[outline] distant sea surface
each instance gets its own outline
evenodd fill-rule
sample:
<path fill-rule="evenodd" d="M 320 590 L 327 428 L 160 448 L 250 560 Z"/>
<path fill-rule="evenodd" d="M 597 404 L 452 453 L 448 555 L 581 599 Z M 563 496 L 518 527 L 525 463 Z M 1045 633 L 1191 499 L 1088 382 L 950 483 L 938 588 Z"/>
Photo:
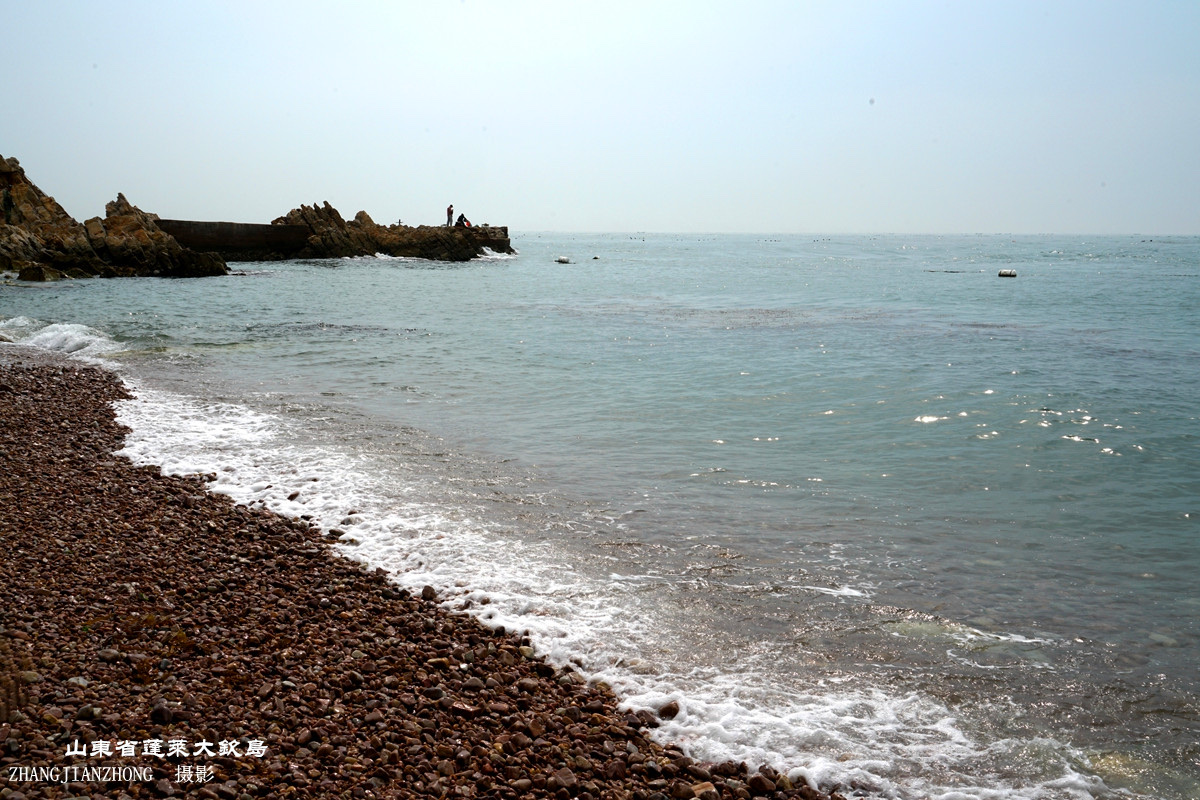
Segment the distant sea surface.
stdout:
<path fill-rule="evenodd" d="M 1200 237 L 871 237 L 516 234 L 517 255 L 456 264 L 385 258 L 240 264 L 241 276 L 192 280 L 124 279 L 0 285 L 0 332 L 29 345 L 100 361 L 121 373 L 138 397 L 119 406 L 131 458 L 175 472 L 216 473 L 215 490 L 341 531 L 340 549 L 415 588 L 434 584 L 452 607 L 529 634 L 542 652 L 611 685 L 631 708 L 655 708 L 676 699 L 682 711 L 657 731 L 701 759 L 741 758 L 858 795 L 892 798 L 1198 798 L 1200 782 Z"/>

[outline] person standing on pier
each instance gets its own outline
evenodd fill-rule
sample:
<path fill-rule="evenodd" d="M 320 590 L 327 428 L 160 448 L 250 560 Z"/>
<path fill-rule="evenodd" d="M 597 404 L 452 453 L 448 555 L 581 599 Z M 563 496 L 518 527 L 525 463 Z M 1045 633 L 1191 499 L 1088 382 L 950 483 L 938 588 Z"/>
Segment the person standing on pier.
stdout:
<path fill-rule="evenodd" d="M 453 224 L 453 206 L 452 204 L 447 207 L 447 217 L 446 226 L 449 227 Z"/>

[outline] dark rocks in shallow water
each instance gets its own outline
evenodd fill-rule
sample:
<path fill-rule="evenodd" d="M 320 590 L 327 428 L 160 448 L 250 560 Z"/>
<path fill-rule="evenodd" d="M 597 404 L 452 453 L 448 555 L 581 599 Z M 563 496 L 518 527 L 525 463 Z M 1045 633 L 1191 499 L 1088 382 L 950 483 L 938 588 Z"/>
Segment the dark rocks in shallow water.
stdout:
<path fill-rule="evenodd" d="M 752 793 L 761 795 L 776 791 L 776 783 L 760 772 L 750 776 L 747 782 L 748 787 Z"/>
<path fill-rule="evenodd" d="M 678 714 L 680 710 L 679 702 L 675 701 L 671 701 L 659 708 L 658 714 L 661 719 L 667 720 L 674 719 Z"/>
<path fill-rule="evenodd" d="M 53 282 L 62 280 L 67 277 L 64 273 L 51 267 L 41 264 L 31 264 L 20 269 L 18 276 L 18 280 L 33 282 Z"/>

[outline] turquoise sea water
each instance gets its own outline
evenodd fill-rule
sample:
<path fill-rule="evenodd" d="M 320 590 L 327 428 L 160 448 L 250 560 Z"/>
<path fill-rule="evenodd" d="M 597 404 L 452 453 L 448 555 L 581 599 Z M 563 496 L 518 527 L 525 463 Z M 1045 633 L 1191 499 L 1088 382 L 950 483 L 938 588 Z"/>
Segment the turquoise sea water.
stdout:
<path fill-rule="evenodd" d="M 661 730 L 703 758 L 741 757 L 871 797 L 1200 797 L 1200 239 L 1124 237 L 846 237 L 527 234 L 513 239 L 520 254 L 457 265 L 383 258 L 239 265 L 245 275 L 184 281 L 148 279 L 0 285 L 0 331 L 24 343 L 102 360 L 126 376 L 141 398 L 122 407 L 133 457 L 177 471 L 217 471 L 219 490 L 344 531 L 346 553 L 387 568 L 406 585 L 434 583 L 490 622 L 528 630 L 541 650 L 610 683 L 635 707 L 679 699 L 684 712 Z"/>

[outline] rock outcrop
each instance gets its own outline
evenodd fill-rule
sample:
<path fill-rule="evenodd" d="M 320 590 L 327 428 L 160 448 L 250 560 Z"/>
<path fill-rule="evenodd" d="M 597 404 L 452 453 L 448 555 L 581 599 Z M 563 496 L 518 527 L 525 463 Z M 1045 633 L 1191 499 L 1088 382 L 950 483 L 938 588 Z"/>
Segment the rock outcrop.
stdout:
<path fill-rule="evenodd" d="M 214 253 L 199 252 L 183 247 L 174 237 L 157 227 L 157 215 L 146 213 L 128 202 L 123 194 L 118 194 L 117 200 L 106 204 L 106 218 L 93 217 L 84 223 L 90 241 L 97 254 L 122 274 L 147 275 L 160 275 L 168 277 L 202 277 L 228 274 L 228 269 L 223 259 Z"/>
<path fill-rule="evenodd" d="M 346 221 L 336 209 L 327 202 L 319 205 L 304 205 L 273 221 L 277 225 L 304 225 L 311 231 L 306 246 L 295 256 L 307 258 L 330 258 L 382 254 L 447 261 L 466 261 L 484 254 L 486 249 L 498 253 L 513 253 L 507 227 L 463 227 L 379 225 L 364 211 L 359 211 L 352 220 Z"/>
<path fill-rule="evenodd" d="M 143 276 L 198 277 L 228 274 L 227 261 L 346 257 L 382 254 L 445 261 L 466 261 L 490 252 L 513 253 L 507 227 L 380 226 L 363 210 L 348 221 L 328 203 L 300 207 L 266 225 L 163 220 L 134 206 L 121 194 L 106 206 L 106 216 L 76 222 L 60 205 L 29 181 L 16 158 L 0 158 L 0 272 L 15 271 L 22 280 L 47 281 L 65 278 Z"/>
<path fill-rule="evenodd" d="M 97 275 L 104 265 L 93 249 L 84 227 L 68 215 L 54 199 L 46 195 L 27 179 L 17 159 L 0 157 L 0 270 L 27 271 L 32 275 L 36 272 L 43 276 L 32 279 L 56 279 L 69 273 L 82 275 Z"/>
<path fill-rule="evenodd" d="M 121 194 L 106 206 L 106 218 L 93 217 L 80 225 L 53 198 L 46 195 L 27 178 L 17 159 L 0 157 L 0 271 L 17 271 L 22 280 L 56 280 L 66 277 L 113 277 L 136 276 L 193 277 L 228 274 L 228 267 L 218 255 L 189 250 L 156 225 L 157 216 L 141 211 Z"/>

